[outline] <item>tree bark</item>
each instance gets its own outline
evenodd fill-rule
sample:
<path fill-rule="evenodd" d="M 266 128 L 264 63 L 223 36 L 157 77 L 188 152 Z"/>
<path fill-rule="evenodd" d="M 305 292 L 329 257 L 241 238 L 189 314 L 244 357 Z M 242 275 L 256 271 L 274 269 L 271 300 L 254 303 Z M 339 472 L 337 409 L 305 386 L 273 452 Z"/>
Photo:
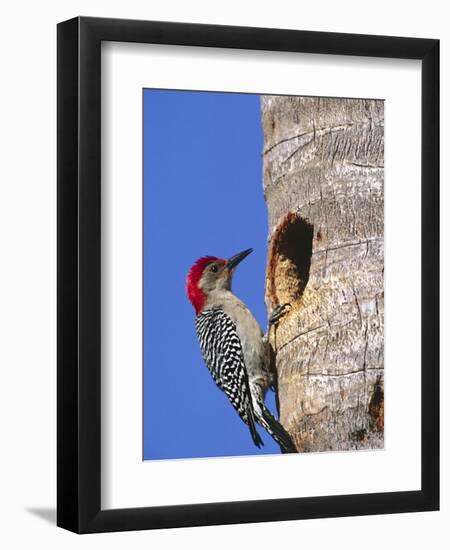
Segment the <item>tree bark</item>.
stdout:
<path fill-rule="evenodd" d="M 286 314 L 270 329 L 269 338 L 275 354 L 281 422 L 293 438 L 299 452 L 379 448 L 384 445 L 384 201 L 383 181 L 384 171 L 384 101 L 278 96 L 262 96 L 264 189 L 269 215 L 269 241 L 266 286 L 266 304 L 269 312 L 279 305 L 289 303 Z"/>

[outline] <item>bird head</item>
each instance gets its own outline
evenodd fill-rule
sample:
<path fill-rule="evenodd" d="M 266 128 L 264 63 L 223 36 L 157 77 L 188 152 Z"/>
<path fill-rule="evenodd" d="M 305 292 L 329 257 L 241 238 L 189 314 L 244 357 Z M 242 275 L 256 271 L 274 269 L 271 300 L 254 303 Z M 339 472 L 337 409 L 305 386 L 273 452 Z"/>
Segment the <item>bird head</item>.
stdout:
<path fill-rule="evenodd" d="M 197 314 L 200 312 L 204 305 L 208 296 L 212 293 L 219 290 L 229 290 L 231 287 L 232 276 L 237 265 L 252 252 L 252 249 L 247 249 L 233 256 L 227 260 L 213 256 L 205 256 L 197 260 L 191 267 L 188 273 L 186 284 L 186 293 Z"/>

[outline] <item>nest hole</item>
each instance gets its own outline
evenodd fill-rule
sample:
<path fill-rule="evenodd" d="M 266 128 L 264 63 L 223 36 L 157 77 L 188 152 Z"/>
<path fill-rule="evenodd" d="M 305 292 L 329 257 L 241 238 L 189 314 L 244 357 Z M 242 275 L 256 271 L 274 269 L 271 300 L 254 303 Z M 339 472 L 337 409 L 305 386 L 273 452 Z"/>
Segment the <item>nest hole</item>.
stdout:
<path fill-rule="evenodd" d="M 313 226 L 297 214 L 290 212 L 283 219 L 278 226 L 272 238 L 268 271 L 268 283 L 267 296 L 272 309 L 289 302 L 293 307 L 295 302 L 299 301 L 308 282 L 311 262 L 313 237 L 314 233 Z"/>

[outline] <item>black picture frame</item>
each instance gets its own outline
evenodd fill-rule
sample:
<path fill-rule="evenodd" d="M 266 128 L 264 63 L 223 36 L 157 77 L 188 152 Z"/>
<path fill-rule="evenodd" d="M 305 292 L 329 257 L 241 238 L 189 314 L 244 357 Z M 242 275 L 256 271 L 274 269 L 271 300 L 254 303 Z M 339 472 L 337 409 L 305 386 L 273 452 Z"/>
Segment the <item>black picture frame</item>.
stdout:
<path fill-rule="evenodd" d="M 78 533 L 84 533 L 270 521 L 438 510 L 439 506 L 439 40 L 256 28 L 78 17 L 58 24 L 58 123 L 57 132 L 58 154 L 58 278 L 57 469 L 57 525 Z M 414 491 L 218 503 L 101 510 L 101 420 L 100 411 L 101 377 L 100 361 L 101 347 L 100 177 L 101 155 L 100 143 L 101 105 L 100 80 L 101 68 L 100 53 L 102 41 L 145 43 L 391 58 L 417 59 L 422 61 L 422 178 L 421 197 L 422 202 L 421 375 L 421 491 Z"/>

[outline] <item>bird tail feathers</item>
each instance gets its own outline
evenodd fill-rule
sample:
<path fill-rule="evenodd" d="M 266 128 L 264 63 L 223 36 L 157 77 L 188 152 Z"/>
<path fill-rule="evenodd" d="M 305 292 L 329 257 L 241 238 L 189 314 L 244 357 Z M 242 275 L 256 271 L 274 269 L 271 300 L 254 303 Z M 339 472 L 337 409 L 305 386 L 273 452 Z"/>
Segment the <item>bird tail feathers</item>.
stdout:
<path fill-rule="evenodd" d="M 262 426 L 273 438 L 277 442 L 281 449 L 282 453 L 297 453 L 297 450 L 291 437 L 285 429 L 273 416 L 264 404 L 261 405 L 261 416 L 258 420 Z"/>
<path fill-rule="evenodd" d="M 261 438 L 256 429 L 256 425 L 254 415 L 252 410 L 250 409 L 248 416 L 248 424 L 253 441 L 255 445 L 259 448 L 261 448 L 264 444 Z"/>

